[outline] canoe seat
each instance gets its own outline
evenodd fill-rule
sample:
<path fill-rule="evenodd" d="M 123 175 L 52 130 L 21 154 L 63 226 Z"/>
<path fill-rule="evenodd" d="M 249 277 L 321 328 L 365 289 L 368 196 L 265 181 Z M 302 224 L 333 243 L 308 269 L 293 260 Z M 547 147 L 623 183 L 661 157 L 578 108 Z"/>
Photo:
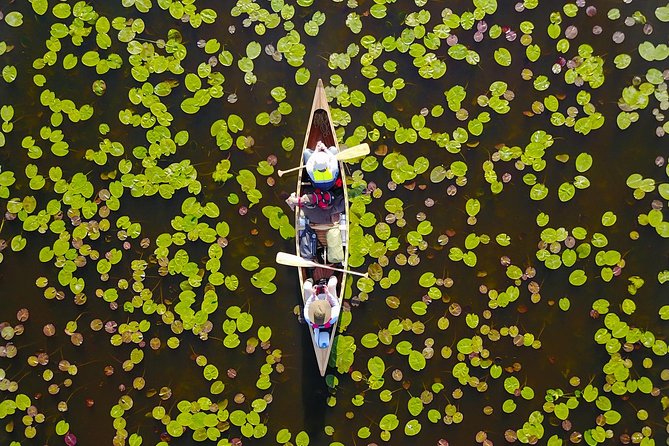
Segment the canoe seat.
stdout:
<path fill-rule="evenodd" d="M 317 230 L 322 230 L 326 232 L 331 228 L 339 225 L 337 224 L 339 223 L 331 224 L 319 224 L 311 223 L 310 225 L 314 230 L 319 231 Z"/>

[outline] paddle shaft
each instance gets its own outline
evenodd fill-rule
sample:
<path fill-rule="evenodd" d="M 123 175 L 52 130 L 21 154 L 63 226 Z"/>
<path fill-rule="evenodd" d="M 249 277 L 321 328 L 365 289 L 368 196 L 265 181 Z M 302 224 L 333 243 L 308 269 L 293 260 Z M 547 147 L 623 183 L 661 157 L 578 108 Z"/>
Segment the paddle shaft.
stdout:
<path fill-rule="evenodd" d="M 361 273 L 353 271 L 336 268 L 314 262 L 303 258 L 297 255 L 283 252 L 278 252 L 276 256 L 276 262 L 280 264 L 288 266 L 308 268 L 311 267 L 320 267 L 326 269 L 352 274 L 365 277 L 369 275 L 366 273 Z"/>
<path fill-rule="evenodd" d="M 288 173 L 302 169 L 306 165 L 300 165 L 300 166 L 285 170 L 278 170 L 277 172 L 279 177 L 281 177 L 286 173 Z"/>
<path fill-rule="evenodd" d="M 310 262 L 311 266 L 340 272 L 350 274 L 357 275 L 363 277 L 368 277 L 368 273 L 362 273 L 354 271 L 342 269 L 337 268 L 319 264 L 314 262 Z"/>
<path fill-rule="evenodd" d="M 352 147 L 342 151 L 337 154 L 336 157 L 338 161 L 344 161 L 355 158 L 358 158 L 365 155 L 369 153 L 369 147 L 367 143 L 363 143 Z M 280 178 L 285 174 L 302 169 L 306 165 L 301 165 L 299 166 L 285 170 L 278 170 L 277 173 Z"/>

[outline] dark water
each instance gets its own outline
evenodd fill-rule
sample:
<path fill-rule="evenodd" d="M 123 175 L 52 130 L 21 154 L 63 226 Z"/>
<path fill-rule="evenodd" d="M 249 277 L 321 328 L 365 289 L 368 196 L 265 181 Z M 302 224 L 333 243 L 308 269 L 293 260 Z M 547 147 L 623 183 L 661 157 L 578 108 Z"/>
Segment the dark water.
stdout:
<path fill-rule="evenodd" d="M 472 443 L 480 430 L 497 444 L 503 444 L 505 429 L 520 429 L 534 410 L 544 414 L 542 445 L 554 434 L 568 442 L 569 434 L 595 428 L 600 409 L 584 401 L 568 416 L 573 428 L 563 430 L 558 419 L 542 409 L 547 389 L 563 389 L 569 396 L 591 382 L 602 395 L 606 377 L 601 369 L 611 356 L 592 339 L 604 320 L 589 315 L 593 300 L 605 297 L 621 319 L 664 340 L 667 324 L 658 317 L 659 307 L 667 304 L 666 285 L 658 284 L 657 273 L 669 267 L 669 244 L 651 228 L 638 225 L 637 215 L 648 212 L 656 191 L 637 202 L 624 181 L 633 172 L 666 183 L 665 170 L 654 165 L 655 157 L 668 155 L 664 138 L 655 137 L 654 99 L 628 131 L 618 130 L 615 120 L 621 90 L 652 67 L 665 70 L 664 62 L 645 62 L 635 47 L 645 39 L 658 43 L 667 35 L 667 26 L 653 15 L 658 2 L 597 2 L 598 15 L 589 19 L 582 8 L 574 19 L 563 16 L 563 29 L 571 23 L 580 30 L 564 58 L 574 57 L 578 44 L 589 43 L 605 60 L 605 84 L 590 90 L 593 105 L 607 118 L 603 127 L 585 136 L 551 124 L 549 112 L 529 118 L 522 113 L 549 94 L 561 97 L 560 112 L 575 104 L 578 88 L 550 71 L 559 54 L 544 31 L 556 6 L 546 1 L 534 10 L 518 13 L 504 1 L 486 23 L 509 27 L 519 34 L 514 42 L 486 37 L 480 44 L 472 41 L 473 30 L 454 30 L 460 41 L 482 56 L 477 67 L 449 58 L 445 40 L 435 53 L 448 64 L 447 74 L 437 81 L 420 78 L 409 54 L 385 53 L 375 62 L 384 81 L 404 77 L 407 85 L 390 104 L 368 91 L 357 56 L 347 70 L 329 70 L 326 59 L 368 33 L 380 39 L 401 33 L 406 14 L 420 9 L 411 2 L 390 3 L 386 20 L 363 17 L 364 31 L 356 37 L 344 25 L 349 10 L 344 3 L 321 2 L 306 9 L 296 5 L 295 24 L 306 47 L 305 65 L 311 72 L 311 81 L 303 87 L 295 86 L 293 66 L 270 59 L 263 47 L 285 35 L 280 26 L 260 38 L 229 13 L 234 3 L 197 2 L 197 9 L 214 8 L 219 14 L 215 24 L 193 29 L 155 6 L 145 15 L 116 2 L 92 4 L 101 16 L 142 17 L 146 24 L 143 39 L 166 38 L 168 29 L 179 29 L 188 52 L 182 75 L 152 75 L 149 83 L 176 78 L 182 85 L 162 100 L 175 117 L 169 131 L 189 130 L 190 142 L 158 166 L 190 159 L 203 186 L 198 201 L 216 203 L 221 209 L 220 219 L 202 219 L 212 226 L 224 219 L 232 228 L 221 261 L 221 272 L 238 276 L 241 285 L 234 292 L 218 286 L 219 310 L 208 318 L 214 326 L 206 342 L 187 332 L 175 335 L 159 316 L 123 312 L 123 303 L 136 293 L 122 291 L 117 310 L 95 296 L 96 289 L 113 287 L 123 277 L 132 283 L 131 260 L 150 260 L 158 234 L 171 232 L 170 220 L 181 213 L 181 202 L 192 194 L 182 189 L 170 200 L 154 197 L 132 198 L 126 189 L 119 212 L 110 214 L 112 229 L 90 244 L 101 253 L 123 247 L 116 234 L 115 220 L 124 215 L 142 224 L 142 236 L 153 241 L 147 250 L 134 239 L 108 282 L 101 282 L 92 260 L 74 274 L 86 279 L 87 303 L 76 306 L 67 287 L 64 300 L 46 300 L 34 281 L 42 276 L 59 289 L 56 266 L 38 261 L 39 249 L 56 241 L 55 234 L 22 231 L 19 220 L 5 220 L 0 235 L 8 244 L 17 233 L 29 239 L 27 248 L 17 253 L 6 247 L 0 270 L 0 320 L 15 326 L 19 308 L 30 310 L 24 333 L 10 341 L 19 349 L 16 357 L 0 359 L 8 379 L 19 383 L 18 392 L 1 392 L 4 401 L 24 392 L 46 420 L 38 425 L 35 439 L 25 438 L 21 412 L 2 417 L 1 444 L 64 444 L 53 426 L 65 419 L 81 444 L 111 444 L 116 432 L 109 410 L 125 394 L 135 403 L 124 415 L 127 433 L 143 436 L 143 444 L 157 444 L 166 428 L 149 414 L 159 404 L 176 418 L 178 401 L 207 397 L 232 409 L 251 410 L 250 401 L 271 394 L 273 402 L 259 416 L 269 431 L 263 439 L 242 438 L 245 444 L 274 444 L 278 430 L 307 431 L 313 445 L 382 443 L 378 422 L 385 414 L 396 413 L 401 422 L 388 443 L 436 444 L 443 437 L 453 445 Z M 318 376 L 307 333 L 292 314 L 300 291 L 292 270 L 272 262 L 277 251 L 291 252 L 295 243 L 281 238 L 261 212 L 263 206 L 280 206 L 294 186 L 292 177 L 277 178 L 271 187 L 256 173 L 263 199 L 241 216 L 238 207 L 249 203 L 232 177 L 223 186 L 210 178 L 217 162 L 229 156 L 234 174 L 275 154 L 282 170 L 298 163 L 299 149 L 284 153 L 279 144 L 288 135 L 300 146 L 316 79 L 322 77 L 327 85 L 332 74 L 339 74 L 347 86 L 364 92 L 368 101 L 360 108 L 346 108 L 352 117 L 346 136 L 358 125 L 373 129 L 372 113 L 379 109 L 409 128 L 411 116 L 439 104 L 448 108 L 442 91 L 460 84 L 467 90 L 463 105 L 471 118 L 486 110 L 492 115 L 476 145 L 453 155 L 430 141 L 396 145 L 393 133 L 380 128 L 382 139 L 369 145 L 404 154 L 411 164 L 419 155 L 430 159 L 430 170 L 416 178 L 414 190 L 389 185 L 390 173 L 382 167 L 363 176 L 384 191 L 367 208 L 381 222 L 385 217 L 384 201 L 394 196 L 404 200 L 406 227 L 392 226 L 392 235 L 400 239 L 400 252 L 407 253 L 406 234 L 417 227 L 416 215 L 423 211 L 435 227 L 416 267 L 396 265 L 392 251 L 385 272 L 397 268 L 402 280 L 385 291 L 377 284 L 368 301 L 351 308 L 353 320 L 345 334 L 358 339 L 353 369 L 367 375 L 367 359 L 379 355 L 386 363 L 384 388 L 394 392 L 392 402 L 382 404 L 377 391 L 343 373 L 335 392 Z M 110 184 L 99 175 L 114 169 L 117 159 L 102 168 L 84 159 L 85 150 L 99 144 L 98 123 L 110 123 L 108 138 L 122 142 L 137 174 L 142 169 L 130 152 L 137 145 L 148 145 L 144 129 L 121 125 L 117 116 L 122 108 L 146 111 L 129 103 L 127 90 L 141 85 L 131 77 L 126 48 L 112 36 L 112 50 L 125 59 L 122 68 L 100 76 L 80 64 L 69 72 L 62 68 L 62 57 L 97 48 L 92 37 L 76 48 L 65 37 L 57 65 L 37 71 L 31 62 L 42 55 L 53 15 L 36 16 L 28 3 L 4 4 L 2 12 L 23 11 L 24 25 L 15 29 L 0 21 L 0 39 L 15 47 L 0 60 L 19 69 L 16 82 L 1 85 L 1 103 L 15 106 L 14 127 L 0 151 L 0 166 L 17 176 L 9 197 L 35 196 L 40 211 L 51 198 L 60 199 L 49 179 L 44 189 L 32 192 L 23 170 L 34 162 L 45 177 L 50 166 L 61 166 L 67 180 L 76 172 L 86 173 L 96 192 Z M 621 275 L 609 283 L 601 281 L 593 253 L 573 267 L 585 269 L 589 281 L 580 288 L 568 284 L 569 269 L 548 270 L 535 257 L 541 231 L 534 221 L 539 211 L 550 215 L 549 228 L 584 226 L 589 233 L 602 232 L 626 260 Z M 633 362 L 633 378 L 648 376 L 658 391 L 653 397 L 637 391 L 621 397 L 606 393 L 624 419 L 610 428 L 614 437 L 604 444 L 621 444 L 620 436 L 650 427 L 657 445 L 666 439 L 666 385 L 659 373 L 667 367 L 666 356 L 659 356 L 637 343 L 635 352 L 620 354 Z M 487 370 L 470 365 L 470 374 L 489 384 L 485 393 L 457 382 L 450 373 L 457 362 L 457 340 L 479 334 L 465 324 L 465 314 L 474 313 L 494 329 L 515 326 L 541 340 L 542 348 L 516 347 L 508 335 L 494 342 L 483 336 L 483 346 L 503 369 L 519 363 L 520 369 L 492 380 Z M 551 189 L 548 199 L 532 202 L 522 176 L 510 161 L 494 163 L 498 177 L 507 172 L 513 176 L 500 195 L 492 195 L 482 173 L 482 162 L 491 158 L 498 144 L 525 147 L 534 131 L 543 129 L 554 137 L 554 145 L 546 150 L 546 168 L 535 175 Z M 209 57 L 195 43 L 216 37 L 236 57 L 232 67 L 214 67 L 225 75 L 224 95 L 193 115 L 183 114 L 178 106 L 189 93 L 182 78 Z M 89 121 L 72 124 L 66 119 L 61 128 L 72 149 L 67 158 L 56 158 L 38 132 L 49 123 L 50 112 L 38 102 L 41 91 L 31 80 L 39 72 L 47 78 L 46 87 L 78 105 L 92 104 L 96 112 Z M 158 351 L 143 346 L 144 360 L 128 373 L 121 370 L 135 344 L 112 347 L 109 334 L 88 327 L 95 318 L 120 324 L 146 319 L 152 324 L 144 339 L 158 337 L 163 343 Z M 535 267 L 536 277 L 521 282 L 519 300 L 483 319 L 489 300 L 478 288 L 503 290 L 512 284 L 499 260 L 504 255 L 522 269 Z M 281 349 L 284 371 L 271 373 L 272 387 L 260 391 L 255 384 L 266 355 L 260 347 L 252 354 L 243 353 L 246 340 L 261 324 L 272 327 L 271 349 Z M 221 152 L 208 132 L 212 122 L 235 112 L 245 120 L 244 135 L 254 137 L 254 147 Z M 225 309 L 235 304 L 254 316 L 253 327 L 235 350 L 222 345 Z M 389 344 L 367 349 L 358 340 L 366 333 L 376 333 L 397 318 L 424 322 L 424 334 L 401 333 Z M 558 185 L 576 176 L 573 161 L 580 152 L 590 152 L 595 162 L 586 174 L 592 185 L 564 204 L 557 199 Z M 150 264 L 144 284 L 153 291 L 153 299 L 174 308 L 183 276 L 159 276 L 157 264 Z M 454 281 L 452 288 L 440 287 L 445 298 L 431 303 L 425 316 L 416 316 L 409 307 L 426 292 L 417 281 L 425 271 Z M 276 293 L 265 296 L 250 284 L 251 274 L 238 265 L 249 254 L 260 258 L 261 266 L 277 266 Z M 468 164 L 467 182 L 453 197 L 446 194 L 452 179 L 433 185 L 428 177 L 432 167 L 461 160 Z M 476 98 L 500 79 L 516 94 L 506 115 L 476 106 Z M 274 86 L 285 86 L 293 111 L 277 126 L 256 126 L 255 114 L 277 107 L 269 92 Z M 478 262 L 474 269 L 448 259 L 450 247 L 464 248 L 464 238 L 471 232 L 490 235 L 491 243 L 476 247 Z M 414 372 L 393 348 L 404 339 L 420 352 L 427 338 L 434 339 L 434 355 L 421 372 Z M 260 42 L 264 51 L 254 62 L 258 82 L 250 88 L 235 64 L 251 40 Z M 515 396 L 518 407 L 513 414 L 503 414 L 502 403 L 511 396 L 504 390 L 503 379 L 512 375 L 536 393 L 529 402 Z M 518 27 L 524 19 L 536 24 L 532 42 L 541 45 L 543 55 L 536 64 L 526 61 Z M 219 370 L 226 389 L 219 395 L 211 395 L 195 356 L 204 354 Z M 418 416 L 409 415 L 406 402 L 437 381 L 446 386 Z M 465 416 L 461 424 L 430 423 L 427 409 L 443 410 L 451 403 Z M 473 9 L 471 2 L 431 2 L 423 8 L 433 13 L 428 28 L 436 24 L 445 6 L 459 13 Z M 427 118 L 427 126 L 447 133 L 467 125 L 447 110 L 441 118 Z M 317 38 L 304 35 L 302 25 L 319 9 L 328 17 Z M 551 79 L 550 89 L 539 93 L 519 73 L 526 67 Z M 621 21 L 639 9 L 655 28 L 647 37 L 638 25 L 627 27 Z M 20 143 L 25 135 L 32 135 L 45 152 L 40 160 L 30 161 Z M 208 245 L 200 241 L 184 245 L 192 261 L 205 265 Z M 67 321 L 77 320 L 85 343 L 75 348 L 63 330 Z M 475 225 L 468 225 L 465 204 L 469 198 L 479 198 L 482 208 Z M 493 54 L 501 45 L 513 53 L 512 67 L 504 68 L 494 63 Z M 633 62 L 625 71 L 614 68 L 613 57 L 623 51 L 632 55 Z M 646 283 L 634 297 L 627 293 L 627 278 L 640 275 Z M 423 424 L 417 437 L 404 436 L 403 425 L 413 417 Z M 49 353 L 49 365 L 29 367 L 28 358 L 41 352 Z M 108 83 L 105 95 L 97 98 L 89 86 L 99 77 Z M 619 309 L 625 297 L 632 297 L 638 309 L 629 317 Z M 535 304 L 530 301 L 529 280 L 541 284 L 541 300 Z M 613 227 L 602 227 L 601 215 L 611 209 L 619 219 Z M 62 358 L 79 367 L 75 376 L 57 370 Z M 223 438 L 242 437 L 238 427 L 220 425 Z M 190 429 L 169 444 L 196 444 Z M 503 231 L 511 236 L 511 246 L 499 247 L 493 239 Z M 384 73 L 380 63 L 392 59 L 398 63 L 398 73 Z M 384 305 L 387 295 L 399 296 L 402 304 L 395 311 Z M 628 36 L 620 46 L 612 43 L 611 34 L 619 29 Z M 56 325 L 57 335 L 47 338 L 41 330 L 48 322 Z M 622 17 L 615 22 L 606 18 L 607 10 L 620 7 Z M 165 385 L 173 395 L 162 403 L 155 393 Z M 572 307 L 565 313 L 556 304 L 560 298 L 569 297 Z M 451 327 L 440 332 L 436 321 L 446 314 Z M 444 360 L 439 353 L 444 344 L 453 347 L 453 356 Z M 131 389 L 135 377 L 144 377 L 147 386 L 140 390 Z M 180 348 L 170 349 L 164 344 L 173 335 L 180 339 Z M 226 198 L 232 191 L 241 197 L 240 205 L 230 205 Z M 449 314 L 451 302 L 464 309 L 458 318 Z M 356 408 L 350 399 L 363 393 L 366 404 Z M 356 432 L 368 425 L 371 437 L 360 440 Z M 45 367 L 55 372 L 48 384 L 41 377 Z M 447 246 L 439 246 L 437 236 L 451 233 Z M 648 421 L 637 420 L 636 410 L 647 409 Z M 61 385 L 58 395 L 48 395 L 50 383 Z M 364 13 L 374 3 L 361 1 L 357 13 Z M 557 154 L 570 154 L 566 165 L 554 159 Z M 397 368 L 404 373 L 400 382 L 389 376 Z M 247 396 L 243 404 L 232 401 L 237 392 Z M 590 33 L 595 24 L 604 27 L 601 36 Z M 224 100 L 232 92 L 239 97 L 234 104 Z M 640 239 L 631 241 L 629 231 L 639 231 Z M 107 365 L 115 367 L 113 376 L 103 374 Z M 236 369 L 236 379 L 226 377 L 228 368 Z M 67 412 L 57 410 L 60 401 L 67 401 Z M 575 388 L 568 382 L 574 375 L 581 380 Z M 333 408 L 326 404 L 329 395 L 337 397 Z M 334 427 L 333 437 L 325 435 L 324 426 Z M 645 357 L 654 361 L 648 369 L 641 365 Z M 482 413 L 486 405 L 494 409 L 492 416 Z M 431 208 L 424 204 L 429 197 L 437 203 Z"/>

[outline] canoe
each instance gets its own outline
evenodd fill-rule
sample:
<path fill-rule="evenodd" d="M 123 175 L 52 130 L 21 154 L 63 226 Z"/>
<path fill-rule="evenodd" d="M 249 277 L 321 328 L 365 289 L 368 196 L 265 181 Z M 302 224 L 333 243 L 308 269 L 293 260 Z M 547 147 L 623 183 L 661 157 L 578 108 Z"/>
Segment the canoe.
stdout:
<path fill-rule="evenodd" d="M 311 210 L 300 207 L 295 207 L 296 247 L 296 254 L 300 255 L 299 241 L 306 222 L 316 231 L 320 244 L 327 250 L 326 234 L 329 229 L 339 225 L 344 253 L 343 262 L 331 265 L 345 270 L 348 257 L 348 222 L 347 213 L 349 208 L 343 162 L 339 160 L 339 173 L 342 183 L 341 190 L 335 188 L 335 195 L 340 201 L 343 194 L 343 210 L 340 202 L 338 209 L 343 211 L 335 213 L 331 210 Z M 318 141 L 322 141 L 327 147 L 339 148 L 329 106 L 322 81 L 319 79 L 316 87 L 302 150 L 301 164 L 304 163 L 304 149 L 313 149 Z M 312 342 L 321 376 L 325 375 L 335 335 L 337 324 L 327 329 L 319 329 L 329 333 L 329 342 L 327 348 L 320 348 L 317 342 L 314 329 L 306 323 Z M 314 188 L 305 169 L 300 169 L 297 178 L 296 195 L 300 198 L 303 194 L 312 192 Z M 337 277 L 336 295 L 341 307 L 348 273 L 327 271 L 326 278 L 333 274 Z M 305 281 L 314 276 L 316 268 L 309 268 L 297 267 L 298 275 L 303 304 L 307 303 L 302 289 Z M 339 214 L 340 218 L 332 222 L 333 216 L 327 214 Z M 315 262 L 321 263 L 325 260 L 319 255 Z M 325 213 L 327 215 L 313 215 L 314 211 Z"/>

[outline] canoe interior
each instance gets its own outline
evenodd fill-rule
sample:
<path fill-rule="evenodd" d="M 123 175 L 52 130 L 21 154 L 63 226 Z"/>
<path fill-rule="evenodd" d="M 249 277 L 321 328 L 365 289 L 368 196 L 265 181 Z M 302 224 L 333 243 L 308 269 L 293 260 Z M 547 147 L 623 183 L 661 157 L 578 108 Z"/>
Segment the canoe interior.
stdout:
<path fill-rule="evenodd" d="M 322 109 L 318 109 L 313 112 L 311 126 L 307 140 L 306 148 L 314 148 L 319 140 L 323 142 L 326 146 L 337 146 L 330 124 L 327 110 Z"/>
<path fill-rule="evenodd" d="M 327 147 L 338 147 L 336 136 L 322 82 L 319 80 L 314 98 L 304 143 L 303 150 L 307 148 L 314 149 L 318 141 L 322 141 Z M 333 223 L 329 210 L 316 215 L 318 221 L 308 218 L 314 211 L 297 207 L 295 216 L 296 236 L 296 252 L 299 256 L 299 239 L 306 219 L 316 231 L 321 245 L 327 250 L 326 235 L 328 227 L 339 226 L 342 231 L 342 241 L 344 249 L 344 261 L 340 263 L 327 265 L 338 268 L 345 268 L 348 255 L 348 219 L 344 218 L 342 225 L 337 217 Z M 341 305 L 343 301 L 343 294 L 346 284 L 347 275 L 342 273 L 319 268 L 298 268 L 298 274 L 303 303 L 305 303 L 302 287 L 306 279 L 323 277 L 326 281 L 332 275 L 337 276 L 337 296 Z M 332 347 L 336 330 L 336 324 L 329 329 L 329 344 L 327 348 L 319 348 L 313 329 L 309 325 L 308 328 L 316 356 L 320 374 L 324 377 Z M 343 163 L 339 162 L 339 167 L 342 187 L 329 191 L 343 200 L 343 208 L 338 209 L 345 216 L 348 209 L 348 202 Z M 303 168 L 298 175 L 296 191 L 297 196 L 312 192 L 314 188 L 307 174 Z M 323 259 L 319 257 L 315 261 L 322 264 Z"/>

